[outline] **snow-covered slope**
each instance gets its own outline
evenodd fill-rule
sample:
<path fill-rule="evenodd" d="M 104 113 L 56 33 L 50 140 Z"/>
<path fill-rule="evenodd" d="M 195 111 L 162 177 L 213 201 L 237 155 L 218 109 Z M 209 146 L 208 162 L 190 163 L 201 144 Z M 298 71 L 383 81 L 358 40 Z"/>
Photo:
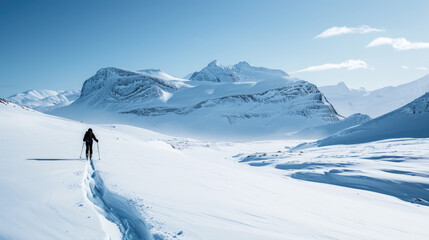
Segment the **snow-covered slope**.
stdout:
<path fill-rule="evenodd" d="M 315 127 L 305 129 L 293 135 L 299 138 L 305 138 L 318 139 L 325 138 L 335 133 L 345 129 L 359 125 L 372 119 L 368 115 L 356 113 L 338 122 L 333 123 Z"/>
<path fill-rule="evenodd" d="M 0 107 L 3 109 L 16 111 L 17 108 L 18 110 L 19 111 L 23 111 L 20 109 L 27 110 L 31 110 L 27 107 L 22 105 L 18 105 L 14 103 L 13 103 L 6 99 L 0 98 Z"/>
<path fill-rule="evenodd" d="M 145 69 L 143 70 L 139 70 L 136 72 L 144 73 L 149 75 L 155 78 L 158 78 L 166 80 L 184 80 L 170 75 L 164 72 L 159 69 Z"/>
<path fill-rule="evenodd" d="M 49 90 L 29 90 L 24 92 L 13 95 L 7 98 L 8 100 L 19 105 L 23 105 L 28 107 L 39 111 L 46 112 L 62 107 L 70 105 L 70 104 L 80 97 L 80 91 L 76 90 L 71 90 L 65 91 L 61 90 L 57 91 Z"/>
<path fill-rule="evenodd" d="M 429 91 L 429 74 L 419 79 L 405 84 L 404 84 L 393 87 L 387 87 L 372 91 L 368 91 L 364 89 L 350 89 L 343 83 L 331 86 L 325 86 L 319 87 L 320 91 L 325 95 L 330 102 L 341 115 L 348 116 L 357 113 L 369 114 L 372 117 L 377 117 L 401 107 L 427 92 Z"/>
<path fill-rule="evenodd" d="M 153 129 L 170 134 L 191 134 L 188 136 L 243 137 L 285 136 L 289 133 L 309 127 L 340 121 L 341 117 L 319 91 L 316 86 L 305 81 L 290 78 L 282 71 L 253 67 L 243 62 L 236 65 L 232 68 L 222 67 L 218 62 L 211 62 L 208 68 L 223 71 L 227 69 L 234 72 L 235 76 L 241 76 L 244 82 L 237 82 L 232 80 L 212 81 L 213 76 L 219 79 L 227 75 L 217 72 L 204 79 L 202 74 L 197 79 L 187 80 L 176 78 L 159 71 L 149 70 L 138 72 L 114 68 L 105 68 L 100 70 L 83 84 L 81 97 L 68 107 L 55 111 L 54 114 L 80 120 L 95 122 L 105 122 L 114 117 L 117 122 L 128 123 Z"/>
<path fill-rule="evenodd" d="M 318 142 L 318 146 L 323 146 L 337 144 L 351 144 L 374 141 L 391 138 L 407 138 L 405 137 L 422 138 L 429 137 L 429 92 L 410 103 L 396 110 L 355 127 L 341 131 L 332 136 Z"/>
<path fill-rule="evenodd" d="M 102 239 L 106 237 L 96 211 L 92 205 L 85 198 L 84 191 L 82 184 L 86 163 L 78 158 L 81 144 L 81 132 L 86 128 L 82 124 L 71 121 L 67 121 L 52 117 L 33 110 L 0 100 L 0 130 L 1 134 L 0 155 L 0 193 L 0 239 Z"/>
<path fill-rule="evenodd" d="M 318 148 L 301 151 L 289 151 L 284 148 L 296 145 L 298 141 L 218 142 L 176 138 L 135 127 L 113 124 L 96 126 L 51 116 L 0 101 L 0 130 L 3 140 L 0 145 L 0 239 L 87 239 L 210 240 L 221 240 L 348 239 L 352 240 L 371 239 L 411 239 L 424 240 L 429 238 L 428 175 L 424 170 L 428 163 L 429 140 L 406 140 L 351 146 Z M 99 140 L 100 161 L 96 150 L 94 164 L 78 158 L 82 144 L 82 137 L 87 127 L 91 127 Z M 403 163 L 390 162 L 392 158 Z"/>

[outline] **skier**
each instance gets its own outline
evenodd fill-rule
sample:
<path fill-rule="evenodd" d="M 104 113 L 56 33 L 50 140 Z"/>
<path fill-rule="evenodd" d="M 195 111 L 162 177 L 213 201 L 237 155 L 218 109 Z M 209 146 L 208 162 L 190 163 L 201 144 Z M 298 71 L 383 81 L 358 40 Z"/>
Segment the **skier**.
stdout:
<path fill-rule="evenodd" d="M 95 140 L 98 144 L 98 140 L 95 136 L 91 128 L 89 128 L 87 132 L 85 134 L 83 140 L 86 144 L 86 159 L 92 160 L 92 155 L 93 151 L 92 148 L 93 140 Z"/>

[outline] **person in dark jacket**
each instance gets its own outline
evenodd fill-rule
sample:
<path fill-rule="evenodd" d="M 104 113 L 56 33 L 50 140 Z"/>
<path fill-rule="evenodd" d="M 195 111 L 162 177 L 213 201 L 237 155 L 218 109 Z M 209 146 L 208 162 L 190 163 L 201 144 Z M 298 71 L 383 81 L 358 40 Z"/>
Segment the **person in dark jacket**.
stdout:
<path fill-rule="evenodd" d="M 87 132 L 85 134 L 83 140 L 86 144 L 86 157 L 87 159 L 92 160 L 92 154 L 93 152 L 92 147 L 93 141 L 94 139 L 97 143 L 98 141 L 98 140 L 95 136 L 91 128 L 89 128 Z"/>

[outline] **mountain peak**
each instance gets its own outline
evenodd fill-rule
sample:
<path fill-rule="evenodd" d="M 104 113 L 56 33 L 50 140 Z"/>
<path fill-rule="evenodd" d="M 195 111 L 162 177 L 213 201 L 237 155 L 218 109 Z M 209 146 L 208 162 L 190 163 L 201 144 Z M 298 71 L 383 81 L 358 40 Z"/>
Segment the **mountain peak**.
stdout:
<path fill-rule="evenodd" d="M 365 114 L 360 113 L 356 113 L 351 115 L 345 119 L 343 120 L 352 121 L 361 120 L 362 122 L 364 121 L 368 121 L 372 119 L 371 117 Z"/>
<path fill-rule="evenodd" d="M 245 61 L 241 61 L 233 66 L 223 66 L 216 60 L 211 62 L 204 68 L 201 71 L 193 73 L 189 79 L 199 81 L 226 82 L 236 82 L 240 81 L 247 82 L 258 82 L 266 80 L 279 80 L 283 81 L 288 78 L 289 75 L 285 72 L 281 70 L 265 68 L 263 67 L 255 67 L 251 65 Z"/>
<path fill-rule="evenodd" d="M 285 72 L 281 70 L 277 69 L 272 69 L 261 67 L 255 67 L 244 61 L 242 61 L 232 66 L 232 68 L 240 78 L 240 81 L 254 81 L 258 82 L 266 80 L 283 80 L 289 77 L 289 75 Z"/>
<path fill-rule="evenodd" d="M 114 67 L 105 67 L 107 68 L 102 68 L 97 71 L 96 74 L 108 74 L 125 75 L 123 74 L 129 75 L 138 74 L 137 72 L 125 69 Z"/>
<path fill-rule="evenodd" d="M 340 82 L 336 84 L 337 87 L 341 89 L 347 90 L 351 90 L 350 89 L 345 83 L 346 82 Z"/>
<path fill-rule="evenodd" d="M 98 73 L 100 72 L 113 71 L 118 71 L 125 70 L 120 68 L 114 67 L 105 67 L 100 69 L 96 72 Z"/>
<path fill-rule="evenodd" d="M 211 67 L 215 66 L 220 67 L 221 65 L 218 60 L 214 60 L 207 65 L 209 66 L 213 66 Z"/>
<path fill-rule="evenodd" d="M 347 87 L 347 84 L 346 86 L 345 82 L 342 81 L 342 82 L 337 83 L 337 86 L 342 86 Z"/>
<path fill-rule="evenodd" d="M 238 82 L 239 80 L 238 76 L 237 75 L 234 71 L 234 70 L 229 67 L 222 66 L 217 60 L 213 60 L 215 61 L 210 62 L 207 66 L 200 71 L 199 72 L 195 72 L 190 78 L 190 80 L 199 81 L 224 82 Z"/>
<path fill-rule="evenodd" d="M 248 62 L 244 61 L 241 61 L 234 66 L 246 66 L 250 67 L 251 66 Z"/>

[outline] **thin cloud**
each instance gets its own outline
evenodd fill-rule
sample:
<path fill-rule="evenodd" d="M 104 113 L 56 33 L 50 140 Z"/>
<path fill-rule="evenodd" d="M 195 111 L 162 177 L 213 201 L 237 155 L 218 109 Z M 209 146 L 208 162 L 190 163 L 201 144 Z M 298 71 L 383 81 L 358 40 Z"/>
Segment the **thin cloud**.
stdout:
<path fill-rule="evenodd" d="M 348 34 L 365 34 L 373 32 L 381 32 L 385 30 L 370 27 L 370 26 L 363 25 L 359 27 L 349 27 L 345 26 L 341 27 L 334 27 L 327 29 L 315 37 L 316 38 L 326 38 L 339 35 Z"/>
<path fill-rule="evenodd" d="M 364 69 L 369 69 L 368 65 L 365 61 L 361 60 L 347 60 L 347 61 L 340 63 L 336 64 L 330 63 L 321 65 L 311 66 L 291 73 L 309 72 L 320 71 L 324 71 L 334 69 L 345 69 L 349 70 Z"/>
<path fill-rule="evenodd" d="M 417 67 L 411 67 L 404 65 L 400 67 L 404 70 L 418 70 L 425 71 L 429 70 L 429 68 L 423 66 Z"/>
<path fill-rule="evenodd" d="M 429 42 L 411 42 L 404 38 L 395 38 L 379 37 L 370 42 L 366 47 L 373 47 L 385 45 L 390 45 L 395 49 L 399 51 L 409 50 L 414 49 L 420 49 L 429 48 Z"/>

